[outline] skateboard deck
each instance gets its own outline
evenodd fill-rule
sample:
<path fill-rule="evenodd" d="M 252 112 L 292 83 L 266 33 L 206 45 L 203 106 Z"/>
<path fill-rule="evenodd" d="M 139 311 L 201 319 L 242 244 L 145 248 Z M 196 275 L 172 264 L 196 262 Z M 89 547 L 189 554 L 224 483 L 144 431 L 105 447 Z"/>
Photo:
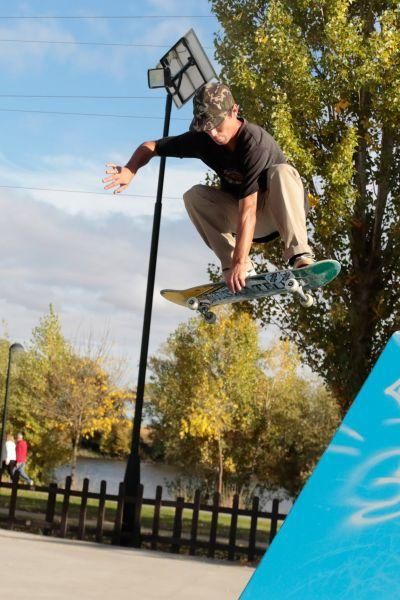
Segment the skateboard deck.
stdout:
<path fill-rule="evenodd" d="M 303 306 L 312 306 L 313 298 L 308 291 L 325 285 L 332 281 L 339 273 L 341 269 L 340 263 L 335 260 L 324 260 L 302 268 L 293 270 L 289 269 L 278 271 L 261 273 L 246 279 L 246 285 L 240 292 L 232 293 L 224 282 L 210 283 L 197 286 L 182 290 L 165 289 L 161 291 L 161 295 L 171 302 L 199 312 L 203 315 L 208 322 L 215 322 L 215 314 L 211 312 L 210 308 L 219 305 L 251 300 L 264 297 L 291 293 L 298 299 Z"/>

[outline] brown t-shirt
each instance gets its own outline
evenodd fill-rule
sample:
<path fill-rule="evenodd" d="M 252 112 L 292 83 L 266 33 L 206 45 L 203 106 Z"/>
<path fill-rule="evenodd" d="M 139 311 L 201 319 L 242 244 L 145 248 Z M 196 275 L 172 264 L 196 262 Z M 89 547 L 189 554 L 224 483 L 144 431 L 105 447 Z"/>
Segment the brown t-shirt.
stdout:
<path fill-rule="evenodd" d="M 267 174 L 269 166 L 287 162 L 282 150 L 272 136 L 259 126 L 242 119 L 242 125 L 238 133 L 236 147 L 232 152 L 223 145 L 219 145 L 213 141 L 207 133 L 190 131 L 180 135 L 159 139 L 156 143 L 156 153 L 160 156 L 187 158 L 198 158 L 218 174 L 221 181 L 221 188 L 240 199 L 258 191 L 265 191 L 267 187 Z"/>

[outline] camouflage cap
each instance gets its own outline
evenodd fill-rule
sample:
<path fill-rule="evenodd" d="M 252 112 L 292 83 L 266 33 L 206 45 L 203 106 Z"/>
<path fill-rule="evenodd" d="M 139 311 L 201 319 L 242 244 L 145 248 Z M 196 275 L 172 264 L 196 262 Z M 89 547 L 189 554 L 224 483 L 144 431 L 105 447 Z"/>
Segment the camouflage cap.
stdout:
<path fill-rule="evenodd" d="M 208 131 L 216 127 L 221 123 L 231 110 L 235 103 L 230 89 L 224 84 L 218 82 L 216 83 L 208 83 L 201 87 L 193 99 L 193 111 L 194 117 L 190 126 L 190 131 Z"/>

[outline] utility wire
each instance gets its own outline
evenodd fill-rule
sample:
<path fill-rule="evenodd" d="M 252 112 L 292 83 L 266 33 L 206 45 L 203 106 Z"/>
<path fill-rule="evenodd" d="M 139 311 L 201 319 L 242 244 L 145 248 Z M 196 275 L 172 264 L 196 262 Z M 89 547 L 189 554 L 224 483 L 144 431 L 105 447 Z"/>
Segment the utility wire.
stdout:
<path fill-rule="evenodd" d="M 76 190 L 61 188 L 32 187 L 4 185 L 0 185 L 0 188 L 5 189 L 25 190 L 50 192 L 65 193 L 81 194 L 90 195 L 99 195 L 108 196 L 112 195 L 112 192 L 99 192 L 83 190 Z M 125 194 L 124 192 L 123 197 L 148 198 L 155 198 L 156 194 L 152 195 L 140 194 Z M 181 200 L 181 197 L 162 196 L 163 198 L 171 200 Z"/>
<path fill-rule="evenodd" d="M 0 98 L 23 98 L 46 99 L 105 99 L 134 100 L 138 99 L 143 100 L 165 100 L 165 97 L 161 96 L 123 96 L 93 95 L 95 96 L 87 95 L 48 95 L 26 94 L 0 94 Z"/>
<path fill-rule="evenodd" d="M 92 113 L 69 112 L 57 111 L 46 111 L 40 110 L 22 109 L 18 109 L 0 108 L 0 112 L 11 112 L 26 113 L 43 114 L 56 115 L 79 116 L 99 117 L 118 118 L 140 119 L 153 120 L 162 120 L 165 118 L 162 116 L 149 116 L 127 115 Z M 175 117 L 170 120 L 181 121 L 189 121 L 189 118 L 183 118 Z"/>
<path fill-rule="evenodd" d="M 216 18 L 212 15 L 121 15 L 117 16 L 113 15 L 90 15 L 82 16 L 78 15 L 62 16 L 53 15 L 39 16 L 0 16 L 0 19 L 11 20 L 50 20 L 54 19 L 67 20 L 81 20 L 94 19 L 105 20 L 150 19 L 205 19 Z"/>
<path fill-rule="evenodd" d="M 86 42 L 82 41 L 60 40 L 33 40 L 11 39 L 0 39 L 0 42 L 5 43 L 14 43 L 33 44 L 31 43 L 40 44 L 53 44 L 76 45 L 82 45 L 105 46 L 131 47 L 146 48 L 168 48 L 169 46 L 165 44 L 164 45 L 146 44 L 121 43 L 99 42 Z"/>
<path fill-rule="evenodd" d="M 58 40 L 33 40 L 11 39 L 0 39 L 0 43 L 8 43 L 37 44 L 53 44 L 74 45 L 97 46 L 120 47 L 145 48 L 169 48 L 170 45 L 141 44 L 125 43 L 103 42 L 88 42 L 80 41 Z M 214 48 L 205 46 L 204 49 L 209 50 L 214 50 Z"/>

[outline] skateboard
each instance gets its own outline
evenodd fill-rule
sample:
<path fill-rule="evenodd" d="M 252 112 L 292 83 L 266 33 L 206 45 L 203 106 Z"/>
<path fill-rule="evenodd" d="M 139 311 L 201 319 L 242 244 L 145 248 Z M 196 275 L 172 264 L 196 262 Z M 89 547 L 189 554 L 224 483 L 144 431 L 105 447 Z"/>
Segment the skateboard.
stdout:
<path fill-rule="evenodd" d="M 339 273 L 341 269 L 340 263 L 335 260 L 323 260 L 303 268 L 261 273 L 246 279 L 246 285 L 240 292 L 232 293 L 224 282 L 206 284 L 182 290 L 163 289 L 160 294 L 169 301 L 198 312 L 203 316 L 206 322 L 211 324 L 216 322 L 216 314 L 210 310 L 213 306 L 251 300 L 281 294 L 291 294 L 303 307 L 310 307 L 315 301 L 309 290 L 321 287 L 332 281 Z"/>

